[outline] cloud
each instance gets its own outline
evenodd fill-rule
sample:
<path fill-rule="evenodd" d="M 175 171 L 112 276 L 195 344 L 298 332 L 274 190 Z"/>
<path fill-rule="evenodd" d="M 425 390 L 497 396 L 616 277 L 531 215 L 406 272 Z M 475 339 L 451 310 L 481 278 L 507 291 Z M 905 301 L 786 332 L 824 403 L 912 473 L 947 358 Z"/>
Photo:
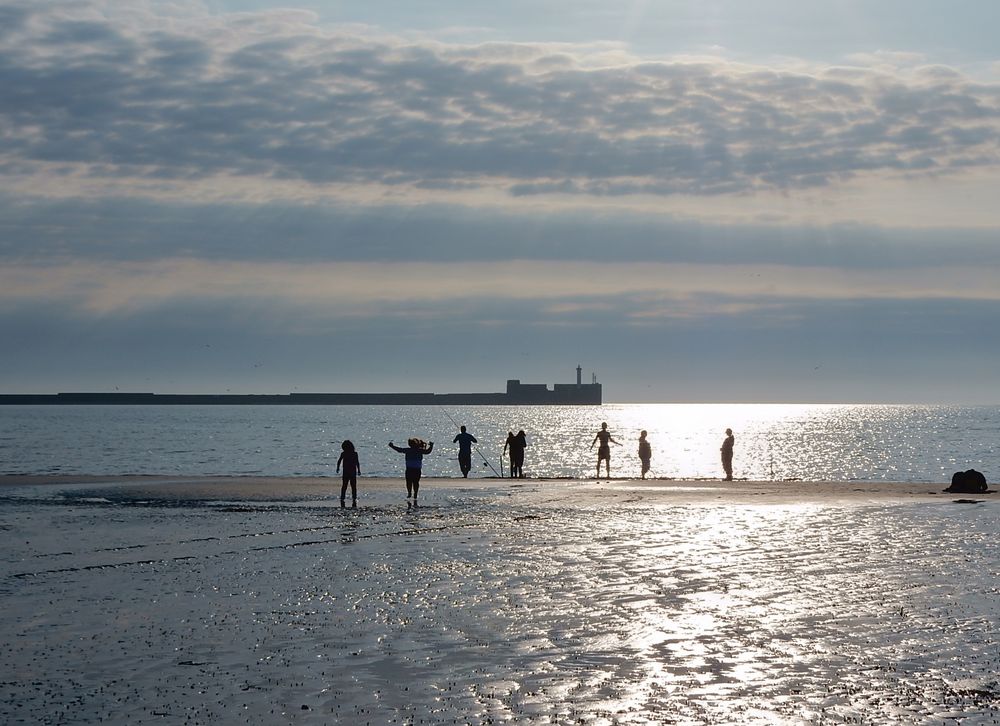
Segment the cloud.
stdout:
<path fill-rule="evenodd" d="M 470 304 L 530 304 L 535 320 L 566 321 L 589 311 L 613 308 L 621 322 L 647 323 L 652 319 L 687 319 L 755 312 L 765 319 L 788 302 L 882 300 L 951 300 L 1000 301 L 995 269 L 962 267 L 897 271 L 889 278 L 880 272 L 766 265 L 734 265 L 568 262 L 514 260 L 485 263 L 362 262 L 307 264 L 208 261 L 189 258 L 110 264 L 72 262 L 37 265 L 6 265 L 0 272 L 0 305 L 10 309 L 36 304 L 61 304 L 85 318 L 127 317 L 151 310 L 181 306 L 241 305 L 251 309 L 269 309 L 279 316 L 320 320 L 355 317 L 419 317 L 425 308 L 429 319 L 441 319 L 443 307 L 456 307 L 464 317 Z"/>
<path fill-rule="evenodd" d="M 70 257 L 93 261 L 145 261 L 189 256 L 213 260 L 313 262 L 411 261 L 472 263 L 516 259 L 528 260 L 726 264 L 767 264 L 882 270 L 885 275 L 899 268 L 953 266 L 1000 267 L 1000 249 L 994 229 L 918 228 L 886 228 L 862 224 L 796 225 L 780 219 L 748 225 L 698 221 L 667 215 L 592 209 L 569 211 L 471 209 L 455 205 L 424 205 L 416 208 L 386 205 L 251 204 L 181 204 L 115 197 L 101 200 L 60 199 L 27 201 L 0 195 L 0 258 L 7 262 L 57 260 Z"/>
<path fill-rule="evenodd" d="M 822 188 L 847 180 L 885 175 L 926 177 L 996 169 L 1000 159 L 1000 85 L 975 81 L 952 69 L 914 65 L 921 59 L 879 55 L 851 68 L 767 68 L 708 58 L 642 59 L 614 47 L 492 43 L 475 47 L 410 40 L 321 26 L 312 14 L 292 12 L 161 18 L 145 6 L 117 11 L 105 5 L 21 2 L 4 9 L 12 24 L 0 36 L 0 85 L 5 91 L 0 116 L 0 172 L 15 180 L 59 176 L 80 194 L 124 180 L 166 189 L 201 181 L 253 180 L 265 197 L 268 183 L 294 181 L 308 186 L 369 185 L 382 189 L 487 189 L 524 197 L 542 194 L 610 196 L 733 195 Z"/>

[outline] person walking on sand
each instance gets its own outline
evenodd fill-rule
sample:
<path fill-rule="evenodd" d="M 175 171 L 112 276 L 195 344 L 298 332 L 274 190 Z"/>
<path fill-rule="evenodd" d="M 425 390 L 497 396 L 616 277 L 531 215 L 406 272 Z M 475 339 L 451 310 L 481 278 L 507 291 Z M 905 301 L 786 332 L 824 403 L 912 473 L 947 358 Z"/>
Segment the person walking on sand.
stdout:
<path fill-rule="evenodd" d="M 516 435 L 509 431 L 504 447 L 504 454 L 509 452 L 510 466 L 510 478 L 524 478 L 523 469 L 525 450 L 527 445 L 525 432 L 522 428 Z"/>
<path fill-rule="evenodd" d="M 452 443 L 459 443 L 459 448 L 458 459 L 463 478 L 467 478 L 472 466 L 472 444 L 477 443 L 477 439 L 471 434 L 467 433 L 466 426 L 462 425 L 460 428 L 460 433 L 455 436 Z"/>
<path fill-rule="evenodd" d="M 610 479 L 610 448 L 609 443 L 622 444 L 614 440 L 607 428 L 607 423 L 602 421 L 601 428 L 597 433 L 590 447 L 591 451 L 595 443 L 600 442 L 598 453 L 597 466 L 597 477 L 600 478 L 600 466 L 602 459 L 606 464 L 607 478 Z"/>
<path fill-rule="evenodd" d="M 415 437 L 408 439 L 408 447 L 397 447 L 390 441 L 388 446 L 396 451 L 405 455 L 405 479 L 408 499 L 412 496 L 415 504 L 418 495 L 423 456 L 430 453 L 433 448 L 433 442 L 425 442 L 421 439 Z"/>
<path fill-rule="evenodd" d="M 721 455 L 722 465 L 726 475 L 724 481 L 733 481 L 733 473 L 732 466 L 734 442 L 734 436 L 731 429 L 727 428 L 725 432 L 726 436 L 720 449 Z"/>
<path fill-rule="evenodd" d="M 352 507 L 356 507 L 357 493 L 357 476 L 361 473 L 359 457 L 354 445 L 350 440 L 346 440 L 341 443 L 342 452 L 337 462 L 337 473 L 343 466 L 342 487 L 340 497 L 340 505 L 344 508 L 347 488 L 350 484 L 352 499 Z"/>
<path fill-rule="evenodd" d="M 640 434 L 638 445 L 638 454 L 641 464 L 641 478 L 646 479 L 646 473 L 650 470 L 651 452 L 651 447 L 647 439 L 647 430 L 642 430 Z"/>

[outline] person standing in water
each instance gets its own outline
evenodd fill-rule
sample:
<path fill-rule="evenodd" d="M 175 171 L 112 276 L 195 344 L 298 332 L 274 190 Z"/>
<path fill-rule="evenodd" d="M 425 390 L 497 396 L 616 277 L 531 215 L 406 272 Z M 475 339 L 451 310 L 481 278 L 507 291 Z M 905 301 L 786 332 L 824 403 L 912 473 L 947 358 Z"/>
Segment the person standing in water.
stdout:
<path fill-rule="evenodd" d="M 642 430 L 640 434 L 638 446 L 638 454 L 641 464 L 641 478 L 646 479 L 646 473 L 650 470 L 651 452 L 651 447 L 647 439 L 647 430 Z"/>
<path fill-rule="evenodd" d="M 408 499 L 412 497 L 416 503 L 421 475 L 423 455 L 431 453 L 433 446 L 433 442 L 426 442 L 416 437 L 408 439 L 408 447 L 397 447 L 390 441 L 388 446 L 396 451 L 405 455 L 405 479 Z"/>
<path fill-rule="evenodd" d="M 509 451 L 510 455 L 509 467 L 510 471 L 509 474 L 510 478 L 515 478 L 514 469 L 513 450 L 511 447 L 515 442 L 515 436 L 513 431 L 509 431 L 505 441 L 502 456 L 507 456 Z"/>
<path fill-rule="evenodd" d="M 731 429 L 727 428 L 725 432 L 726 436 L 720 449 L 721 455 L 722 465 L 726 475 L 724 481 L 733 481 L 733 473 L 732 466 L 734 442 L 734 436 Z"/>
<path fill-rule="evenodd" d="M 350 484 L 352 496 L 352 507 L 356 507 L 357 493 L 357 476 L 361 473 L 359 458 L 354 445 L 350 440 L 344 440 L 341 446 L 342 452 L 337 462 L 337 473 L 343 468 L 340 502 L 341 506 L 345 506 L 346 491 Z"/>
<path fill-rule="evenodd" d="M 516 443 L 516 447 L 514 451 L 515 456 L 514 457 L 518 474 L 518 478 L 524 478 L 523 468 L 525 457 L 525 452 L 527 445 L 525 430 L 521 429 L 515 436 Z"/>
<path fill-rule="evenodd" d="M 471 434 L 467 433 L 466 426 L 462 425 L 460 428 L 460 433 L 455 436 L 452 443 L 459 443 L 459 448 L 458 459 L 463 478 L 467 478 L 472 466 L 472 444 L 477 443 L 477 439 Z"/>
<path fill-rule="evenodd" d="M 526 444 L 526 435 L 524 430 L 520 430 L 516 435 L 509 431 L 504 447 L 505 455 L 509 450 L 510 464 L 510 478 L 523 478 L 523 467 Z"/>
<path fill-rule="evenodd" d="M 597 468 L 597 476 L 599 479 L 600 473 L 600 464 L 603 459 L 606 464 L 607 476 L 610 480 L 610 447 L 609 443 L 622 444 L 614 440 L 607 428 L 607 423 L 602 421 L 601 428 L 597 433 L 590 447 L 591 451 L 595 443 L 600 442 L 598 453 Z"/>

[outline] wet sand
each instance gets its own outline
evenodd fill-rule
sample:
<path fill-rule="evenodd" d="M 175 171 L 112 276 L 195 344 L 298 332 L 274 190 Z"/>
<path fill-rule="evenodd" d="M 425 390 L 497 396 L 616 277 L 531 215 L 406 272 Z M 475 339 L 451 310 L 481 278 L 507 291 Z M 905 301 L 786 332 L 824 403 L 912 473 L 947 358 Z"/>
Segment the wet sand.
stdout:
<path fill-rule="evenodd" d="M 401 479 L 360 479 L 358 509 L 339 508 L 339 479 L 159 477 L 2 477 L 0 481 L 0 528 L 5 546 L 0 574 L 0 638 L 8 664 L 0 683 L 0 719 L 36 723 L 846 723 L 989 722 L 1000 718 L 1000 597 L 997 495 L 952 495 L 940 484 L 773 482 L 426 479 L 418 508 L 407 502 Z"/>

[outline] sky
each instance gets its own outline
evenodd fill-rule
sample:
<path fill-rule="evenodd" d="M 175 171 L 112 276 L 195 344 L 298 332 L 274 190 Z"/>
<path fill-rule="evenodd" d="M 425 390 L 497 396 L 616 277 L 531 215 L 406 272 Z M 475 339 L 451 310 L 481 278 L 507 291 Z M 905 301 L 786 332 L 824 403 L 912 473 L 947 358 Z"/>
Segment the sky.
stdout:
<path fill-rule="evenodd" d="M 547 383 L 573 381 L 577 364 L 598 375 L 608 401 L 1000 403 L 1000 57 L 996 35 L 1000 5 L 992 0 L 759 0 L 426 2 L 282 0 L 0 0 L 0 392 L 112 391 L 285 393 L 295 391 L 500 391 L 508 378 Z"/>

